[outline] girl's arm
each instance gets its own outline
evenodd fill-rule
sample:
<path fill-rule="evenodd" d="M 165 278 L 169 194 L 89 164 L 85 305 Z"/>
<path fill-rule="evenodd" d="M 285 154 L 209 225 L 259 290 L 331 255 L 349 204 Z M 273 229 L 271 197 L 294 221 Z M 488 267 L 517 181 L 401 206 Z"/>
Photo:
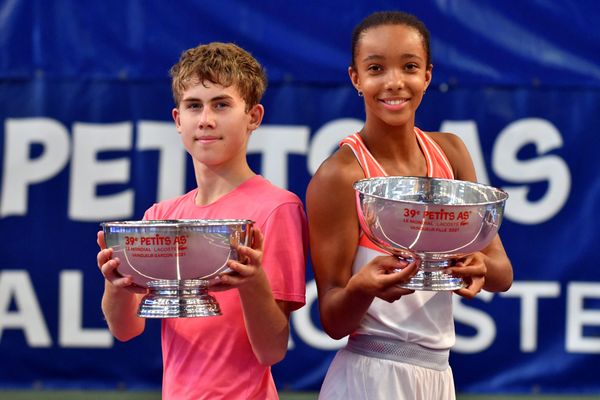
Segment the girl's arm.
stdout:
<path fill-rule="evenodd" d="M 466 297 L 474 297 L 481 288 L 493 292 L 507 291 L 512 284 L 513 278 L 512 266 L 500 238 L 497 234 L 490 244 L 483 250 L 465 258 L 454 267 L 447 269 L 449 273 L 474 281 L 472 286 L 457 291 L 457 293 Z M 478 182 L 471 157 L 463 141 L 455 135 L 446 133 L 438 133 L 431 135 L 444 150 L 454 170 L 455 178 L 464 181 Z"/>
<path fill-rule="evenodd" d="M 351 153 L 343 148 L 321 165 L 309 184 L 306 196 L 312 264 L 317 285 L 321 320 L 324 329 L 332 338 L 339 339 L 356 330 L 375 296 L 391 302 L 412 291 L 400 288 L 396 285 L 407 280 L 416 272 L 416 267 L 413 263 L 408 267 L 392 256 L 383 256 L 377 257 L 361 268 L 357 274 L 352 275 L 352 268 L 359 238 L 359 225 L 356 211 L 355 194 L 352 185 L 355 181 L 364 177 L 361 170 L 351 154 L 347 154 L 344 160 L 344 152 Z M 403 268 L 402 272 L 393 272 Z"/>

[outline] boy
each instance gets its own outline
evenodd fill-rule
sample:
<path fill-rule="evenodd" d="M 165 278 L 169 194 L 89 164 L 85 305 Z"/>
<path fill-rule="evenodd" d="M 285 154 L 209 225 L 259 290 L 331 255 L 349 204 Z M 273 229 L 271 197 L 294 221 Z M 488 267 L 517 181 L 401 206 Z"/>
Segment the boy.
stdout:
<path fill-rule="evenodd" d="M 260 65 L 249 53 L 233 44 L 211 43 L 185 51 L 171 71 L 173 93 L 176 106 L 171 112 L 185 149 L 192 156 L 197 188 L 182 196 L 156 204 L 146 211 L 143 219 L 249 219 L 255 221 L 252 247 L 240 247 L 239 253 L 247 262 L 243 264 L 230 260 L 228 265 L 236 273 L 220 275 L 211 287 L 223 313 L 221 317 L 162 319 L 163 383 L 163 399 L 278 399 L 269 365 L 279 362 L 287 351 L 290 312 L 301 307 L 305 301 L 305 284 L 304 275 L 307 234 L 306 220 L 301 201 L 294 194 L 276 187 L 250 169 L 246 159 L 246 147 L 251 132 L 259 127 L 264 114 L 263 106 L 259 104 L 266 87 L 266 78 Z M 135 315 L 142 295 L 129 278 L 118 273 L 119 259 L 112 258 L 112 249 L 105 249 L 104 237 L 101 231 L 98 235 L 98 264 L 106 280 L 102 308 L 112 334 L 124 342 L 142 333 L 146 320 Z"/>

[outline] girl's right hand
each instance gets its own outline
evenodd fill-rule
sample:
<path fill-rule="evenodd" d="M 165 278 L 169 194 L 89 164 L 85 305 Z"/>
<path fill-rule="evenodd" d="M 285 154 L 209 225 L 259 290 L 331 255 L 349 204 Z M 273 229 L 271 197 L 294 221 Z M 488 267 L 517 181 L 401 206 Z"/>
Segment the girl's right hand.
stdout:
<path fill-rule="evenodd" d="M 376 297 L 391 303 L 397 300 L 403 296 L 414 292 L 414 290 L 402 288 L 398 285 L 409 281 L 411 277 L 415 275 L 421 260 L 416 260 L 410 263 L 400 260 L 393 256 L 377 256 L 364 266 L 357 274 L 352 277 L 348 283 L 349 290 L 355 290 L 371 296 Z"/>

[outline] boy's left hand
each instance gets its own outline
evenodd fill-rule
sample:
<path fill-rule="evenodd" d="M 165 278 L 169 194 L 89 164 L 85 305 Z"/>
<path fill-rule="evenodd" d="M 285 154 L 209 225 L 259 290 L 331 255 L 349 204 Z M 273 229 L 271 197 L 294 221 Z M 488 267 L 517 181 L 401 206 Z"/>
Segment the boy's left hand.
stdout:
<path fill-rule="evenodd" d="M 457 260 L 456 264 L 451 267 L 445 269 L 444 272 L 462 278 L 466 285 L 465 287 L 454 291 L 457 294 L 466 298 L 471 299 L 475 297 L 482 289 L 485 283 L 485 278 L 487 270 L 484 260 L 485 255 L 481 252 L 477 252 L 462 258 L 464 259 Z"/>
<path fill-rule="evenodd" d="M 243 286 L 255 280 L 260 276 L 265 276 L 262 267 L 263 245 L 264 237 L 261 231 L 257 227 L 252 227 L 251 247 L 244 246 L 240 245 L 237 249 L 238 256 L 238 260 L 228 260 L 227 265 L 233 272 L 224 273 L 215 278 L 210 281 L 209 291 L 222 291 Z"/>

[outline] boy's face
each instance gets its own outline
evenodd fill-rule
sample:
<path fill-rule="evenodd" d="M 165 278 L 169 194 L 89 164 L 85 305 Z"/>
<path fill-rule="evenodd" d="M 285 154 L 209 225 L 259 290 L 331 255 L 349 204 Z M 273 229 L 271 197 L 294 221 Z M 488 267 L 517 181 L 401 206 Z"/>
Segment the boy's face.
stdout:
<path fill-rule="evenodd" d="M 195 161 L 210 167 L 227 168 L 234 169 L 246 165 L 246 149 L 250 133 L 260 125 L 264 111 L 262 105 L 256 105 L 246 112 L 246 104 L 240 95 L 235 85 L 226 87 L 206 81 L 201 83 L 194 84 L 184 91 L 178 108 L 173 109 L 172 113 L 176 127 L 180 134 L 185 148 Z"/>

